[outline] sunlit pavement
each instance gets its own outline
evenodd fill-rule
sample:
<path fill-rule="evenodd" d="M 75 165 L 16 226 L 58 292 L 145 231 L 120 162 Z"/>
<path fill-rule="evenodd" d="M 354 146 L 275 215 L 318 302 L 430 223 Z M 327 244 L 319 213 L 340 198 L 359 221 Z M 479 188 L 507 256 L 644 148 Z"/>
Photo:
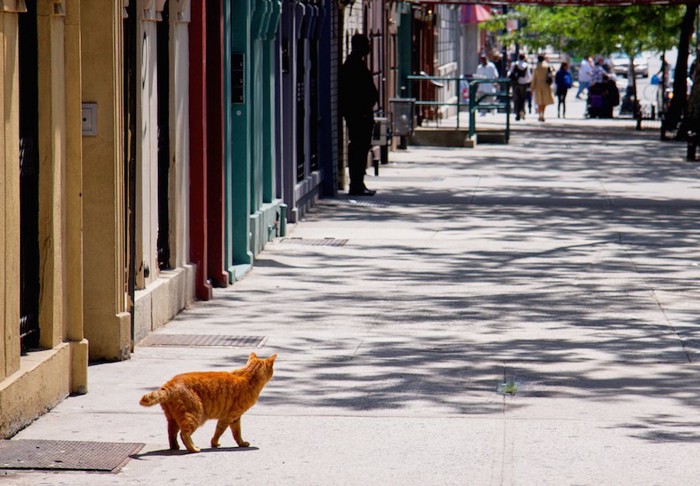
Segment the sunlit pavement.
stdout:
<path fill-rule="evenodd" d="M 586 114 L 587 91 L 583 92 L 580 99 L 576 98 L 577 88 L 572 88 L 567 95 L 565 107 L 558 110 L 556 99 L 554 105 L 548 105 L 545 111 L 545 123 L 539 122 L 535 103 L 526 111 L 524 120 L 516 120 L 514 112 L 510 114 L 510 126 L 512 130 L 538 128 L 546 128 L 550 126 L 580 126 L 594 129 L 606 126 L 635 128 L 637 122 L 628 114 L 620 114 L 620 106 L 613 107 L 613 119 L 588 118 Z M 506 124 L 506 113 L 498 113 L 494 110 L 484 113 L 475 114 L 476 129 L 503 129 Z M 453 117 L 438 121 L 425 121 L 425 127 L 456 127 L 456 118 Z M 465 129 L 469 128 L 469 117 L 466 109 L 460 113 L 460 127 Z M 658 122 L 645 122 L 645 127 L 658 127 Z M 620 97 L 624 96 L 624 88 L 620 87 Z M 656 93 L 655 88 L 647 93 Z"/>
<path fill-rule="evenodd" d="M 288 237 L 270 242 L 250 274 L 227 290 L 216 290 L 214 301 L 195 304 L 160 332 L 264 336 L 259 355 L 279 354 L 275 375 L 252 410 L 243 417 L 243 436 L 254 448 L 236 450 L 232 437 L 224 436 L 221 450 L 206 449 L 215 424 L 207 423 L 193 436 L 202 454 L 169 453 L 165 421 L 160 410 L 139 407 L 139 397 L 181 371 L 240 367 L 251 349 L 138 347 L 131 361 L 90 367 L 90 394 L 67 399 L 16 437 L 144 442 L 147 446 L 117 474 L 23 472 L 0 478 L 3 484 L 74 484 L 467 485 L 683 485 L 698 484 L 700 473 L 699 287 L 700 189 L 698 165 L 683 161 L 684 145 L 659 142 L 656 131 L 635 131 L 631 120 L 583 120 L 580 101 L 571 100 L 568 120 L 557 120 L 553 110 L 543 125 L 530 117 L 514 127 L 510 145 L 478 145 L 473 149 L 411 148 L 390 153 L 391 162 L 366 180 L 376 197 L 323 199 L 305 220 L 291 227 Z"/>

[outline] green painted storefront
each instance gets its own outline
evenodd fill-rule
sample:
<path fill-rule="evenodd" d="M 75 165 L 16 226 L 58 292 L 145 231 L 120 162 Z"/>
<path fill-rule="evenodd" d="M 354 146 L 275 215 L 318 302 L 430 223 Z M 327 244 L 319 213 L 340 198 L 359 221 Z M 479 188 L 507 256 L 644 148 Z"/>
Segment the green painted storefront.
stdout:
<path fill-rule="evenodd" d="M 275 157 L 274 144 L 275 122 L 274 97 L 275 75 L 275 35 L 279 21 L 281 6 L 280 0 L 225 0 L 224 5 L 224 65 L 225 195 L 225 249 L 225 263 L 232 283 L 252 266 L 254 258 L 271 238 L 276 235 L 282 201 L 275 192 Z"/>

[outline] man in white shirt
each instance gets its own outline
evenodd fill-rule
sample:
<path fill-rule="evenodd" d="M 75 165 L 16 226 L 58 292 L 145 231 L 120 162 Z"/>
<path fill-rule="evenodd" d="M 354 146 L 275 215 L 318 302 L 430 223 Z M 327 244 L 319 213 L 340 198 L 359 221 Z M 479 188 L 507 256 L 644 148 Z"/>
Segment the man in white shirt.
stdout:
<path fill-rule="evenodd" d="M 476 79 L 497 79 L 499 76 L 498 71 L 494 63 L 489 61 L 485 55 L 481 55 L 480 58 L 480 63 L 476 70 L 474 77 Z M 479 83 L 477 87 L 477 99 L 481 98 L 484 95 L 493 95 L 496 91 L 496 85 L 488 83 Z M 481 101 L 490 102 L 489 98 L 485 98 Z"/>
<path fill-rule="evenodd" d="M 593 72 L 593 66 L 591 60 L 589 56 L 585 56 L 582 60 L 580 66 L 578 76 L 578 80 L 579 84 L 578 89 L 576 96 L 577 100 L 581 98 L 580 96 L 584 89 L 588 89 L 591 83 Z"/>

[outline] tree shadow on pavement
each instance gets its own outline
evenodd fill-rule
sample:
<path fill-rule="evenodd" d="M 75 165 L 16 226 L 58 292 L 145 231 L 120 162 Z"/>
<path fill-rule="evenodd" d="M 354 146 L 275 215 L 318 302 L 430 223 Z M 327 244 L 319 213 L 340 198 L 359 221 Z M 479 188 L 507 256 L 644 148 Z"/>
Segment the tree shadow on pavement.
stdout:
<path fill-rule="evenodd" d="M 580 400 L 589 404 L 633 403 L 643 397 L 657 405 L 700 410 L 700 385 L 696 363 L 700 347 L 697 271 L 700 234 L 700 188 L 693 167 L 668 154 L 669 147 L 633 133 L 609 133 L 593 145 L 590 132 L 579 130 L 558 138 L 544 132 L 517 135 L 520 145 L 478 151 L 421 149 L 403 155 L 380 194 L 386 205 L 362 207 L 323 202 L 308 212 L 305 225 L 324 227 L 331 238 L 357 227 L 346 246 L 330 247 L 270 244 L 255 262 L 256 285 L 244 279 L 236 289 L 220 292 L 216 303 L 191 310 L 189 319 L 200 311 L 223 330 L 239 323 L 269 336 L 266 348 L 279 354 L 275 378 L 260 398 L 269 407 L 298 407 L 331 413 L 503 414 L 504 409 L 522 412 L 544 400 Z M 647 440 L 673 440 L 675 426 L 646 415 L 628 423 L 632 435 Z M 522 380 L 522 399 L 505 406 L 497 384 L 510 378 Z M 437 177 L 416 182 L 416 170 Z M 680 431 L 677 437 L 697 440 L 697 434 Z"/>

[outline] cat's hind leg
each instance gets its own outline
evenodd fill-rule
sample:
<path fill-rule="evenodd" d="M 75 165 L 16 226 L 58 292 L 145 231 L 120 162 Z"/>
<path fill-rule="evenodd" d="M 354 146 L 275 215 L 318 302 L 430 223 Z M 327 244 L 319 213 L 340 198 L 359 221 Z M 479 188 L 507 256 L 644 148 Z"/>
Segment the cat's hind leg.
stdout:
<path fill-rule="evenodd" d="M 179 450 L 180 447 L 177 439 L 177 435 L 180 429 L 177 423 L 174 419 L 170 418 L 168 420 L 168 428 L 169 446 L 171 450 Z"/>
<path fill-rule="evenodd" d="M 180 429 L 180 428 L 175 419 L 170 412 L 169 408 L 166 404 L 162 404 L 162 408 L 165 414 L 167 421 L 169 444 L 170 450 L 178 450 L 180 447 L 177 439 L 177 435 Z"/>
<path fill-rule="evenodd" d="M 199 422 L 196 417 L 190 414 L 186 414 L 181 424 L 180 430 L 180 435 L 183 442 L 188 451 L 193 453 L 200 452 L 200 449 L 194 445 L 192 441 L 191 436 L 198 427 L 199 426 Z"/>
<path fill-rule="evenodd" d="M 234 439 L 239 447 L 248 447 L 250 446 L 249 442 L 243 441 L 241 433 L 241 419 L 239 416 L 230 426 L 231 430 L 233 434 Z"/>
<path fill-rule="evenodd" d="M 197 453 L 200 452 L 200 448 L 199 448 L 193 444 L 191 437 L 191 433 L 187 435 L 183 429 L 180 434 L 182 439 L 183 443 L 189 452 L 193 453 Z"/>
<path fill-rule="evenodd" d="M 217 423 L 216 429 L 214 434 L 211 440 L 211 446 L 217 449 L 220 445 L 219 439 L 227 428 L 231 425 L 231 422 L 223 419 L 220 419 Z"/>

